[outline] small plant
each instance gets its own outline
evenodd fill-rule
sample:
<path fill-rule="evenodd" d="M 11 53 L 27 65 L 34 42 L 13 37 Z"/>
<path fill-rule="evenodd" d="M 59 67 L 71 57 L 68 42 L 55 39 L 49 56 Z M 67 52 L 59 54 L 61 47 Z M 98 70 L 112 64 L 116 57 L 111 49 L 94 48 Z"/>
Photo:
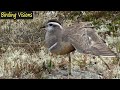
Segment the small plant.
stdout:
<path fill-rule="evenodd" d="M 50 61 L 47 61 L 46 64 L 44 60 L 43 65 L 42 69 L 43 67 L 43 69 L 48 71 L 50 73 L 53 71 L 51 70 L 55 68 L 55 65 L 53 61 L 52 60 L 48 60 Z"/>

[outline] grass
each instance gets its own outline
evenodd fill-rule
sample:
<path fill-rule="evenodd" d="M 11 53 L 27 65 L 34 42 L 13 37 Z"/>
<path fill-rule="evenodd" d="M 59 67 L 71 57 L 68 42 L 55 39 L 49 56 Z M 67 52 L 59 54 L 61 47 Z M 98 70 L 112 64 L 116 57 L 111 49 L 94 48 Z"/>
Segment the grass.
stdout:
<path fill-rule="evenodd" d="M 48 15 L 48 16 L 43 12 L 37 12 L 36 10 L 36 14 L 35 14 L 33 19 L 31 20 L 0 20 L 0 78 L 9 79 L 49 79 L 47 78 L 56 79 L 54 78 L 60 79 L 64 79 L 68 78 L 75 79 L 73 78 L 80 79 L 87 79 L 85 78 L 92 79 L 90 78 L 97 79 L 102 79 L 100 78 L 109 79 L 116 78 L 116 79 L 120 78 L 120 70 L 119 61 L 115 58 L 103 58 L 104 60 L 110 68 L 110 71 L 106 66 L 98 57 L 93 58 L 95 57 L 88 55 L 85 63 L 84 59 L 85 59 L 84 55 L 79 53 L 76 51 L 73 53 L 71 53 L 72 61 L 72 76 L 68 77 L 68 57 L 66 56 L 59 56 L 61 55 L 55 56 L 51 56 L 50 54 L 44 46 L 44 39 L 45 31 L 41 29 L 40 28 L 43 23 L 49 19 L 54 18 L 59 18 L 55 16 L 58 14 L 52 15 Z M 114 45 L 111 46 L 114 51 L 119 51 L 119 41 L 118 41 L 116 46 Z M 70 26 L 68 25 L 70 25 L 75 21 L 67 20 L 65 22 L 64 20 L 64 25 Z M 112 39 L 107 40 L 109 44 L 110 43 L 112 43 L 108 41 Z"/>

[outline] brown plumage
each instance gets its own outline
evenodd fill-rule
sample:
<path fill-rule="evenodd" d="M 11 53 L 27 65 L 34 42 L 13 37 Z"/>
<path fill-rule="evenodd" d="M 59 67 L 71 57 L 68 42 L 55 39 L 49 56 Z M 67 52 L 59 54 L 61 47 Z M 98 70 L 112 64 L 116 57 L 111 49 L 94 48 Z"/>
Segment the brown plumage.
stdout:
<path fill-rule="evenodd" d="M 104 41 L 105 40 L 102 40 L 100 36 L 96 33 L 95 29 L 90 22 L 83 22 L 77 23 L 72 26 L 66 28 L 62 27 L 60 23 L 59 23 L 54 20 L 50 20 L 50 22 L 49 20 L 45 26 L 46 31 L 47 30 L 45 38 L 46 46 L 49 50 L 50 52 L 55 54 L 62 55 L 68 54 L 73 51 L 76 50 L 81 53 L 88 54 L 90 54 L 98 56 L 115 56 L 107 46 Z M 72 62 L 70 60 L 68 61 Z M 70 57 L 68 58 L 70 59 Z"/>
<path fill-rule="evenodd" d="M 67 37 L 68 42 L 70 42 L 77 51 L 81 53 L 90 54 L 98 56 L 98 55 L 105 56 L 109 56 L 107 57 L 111 56 L 115 56 L 115 54 L 111 52 L 111 51 L 106 44 L 102 39 L 96 32 L 94 27 L 89 24 L 91 23 L 87 22 L 82 22 L 78 24 L 68 28 L 69 29 L 65 29 L 65 32 L 64 32 Z"/>
<path fill-rule="evenodd" d="M 75 49 L 79 52 L 81 53 L 90 54 L 98 56 L 98 55 L 105 56 L 114 56 L 114 53 L 112 53 L 105 43 L 97 33 L 96 34 L 95 28 L 90 25 L 92 23 L 86 22 L 82 22 L 80 23 L 75 25 L 67 28 L 62 29 L 64 30 L 59 30 L 59 28 L 57 29 L 58 31 L 51 33 L 47 32 L 46 35 L 46 47 L 49 48 L 57 42 L 57 45 L 56 46 L 52 48 L 51 52 L 53 53 L 62 55 L 67 54 L 75 50 Z"/>

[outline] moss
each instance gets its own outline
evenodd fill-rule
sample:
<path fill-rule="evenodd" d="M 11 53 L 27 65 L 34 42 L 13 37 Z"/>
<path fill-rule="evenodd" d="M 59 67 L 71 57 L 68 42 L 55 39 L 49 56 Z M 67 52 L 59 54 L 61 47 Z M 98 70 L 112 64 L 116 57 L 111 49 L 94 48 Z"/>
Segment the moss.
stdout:
<path fill-rule="evenodd" d="M 61 59 L 65 57 L 62 56 L 61 58 L 55 57 L 58 59 L 52 58 L 51 57 L 51 56 L 45 52 L 46 48 L 42 47 L 44 43 L 45 30 L 40 29 L 41 26 L 48 20 L 52 18 L 60 20 L 63 24 L 63 25 L 68 26 L 75 22 L 80 21 L 92 21 L 98 31 L 99 28 L 101 31 L 101 26 L 104 25 L 106 30 L 104 34 L 108 34 L 111 37 L 117 37 L 119 36 L 117 32 L 118 29 L 119 31 L 120 25 L 119 27 L 120 21 L 120 12 L 118 11 L 55 11 L 55 13 L 51 13 L 50 15 L 46 15 L 51 12 L 49 11 L 34 11 L 34 18 L 30 20 L 0 20 L 0 67 L 1 73 L 0 71 L 0 76 L 6 78 L 38 78 L 36 79 L 44 78 L 48 78 L 45 76 L 49 75 L 42 67 L 44 61 L 46 61 L 46 65 L 48 72 L 49 72 L 56 67 L 55 59 L 57 62 L 61 62 Z M 89 64 L 79 60 L 83 58 L 79 56 L 78 61 L 80 62 L 76 62 L 74 66 L 79 66 L 79 70 L 81 68 L 87 67 L 85 66 Z M 118 53 L 119 51 L 120 53 L 120 44 L 118 41 L 117 43 L 113 43 L 111 44 L 113 49 L 116 48 Z M 115 59 L 113 59 L 112 65 L 112 69 L 113 71 L 119 68 L 119 65 L 116 69 L 115 66 L 119 62 Z M 105 66 L 101 64 L 97 66 L 97 71 L 99 71 L 99 67 L 103 68 Z M 96 58 L 94 61 L 98 63 L 100 61 Z M 105 70 L 101 70 L 101 71 L 104 75 Z M 113 35 L 110 34 L 112 31 Z M 74 54 L 73 58 L 76 56 Z M 114 74 L 111 78 L 115 76 Z M 110 60 L 104 59 L 108 61 Z M 87 68 L 91 69 L 90 67 Z M 24 44 L 27 43 L 27 45 Z M 33 44 L 35 45 L 30 45 Z"/>

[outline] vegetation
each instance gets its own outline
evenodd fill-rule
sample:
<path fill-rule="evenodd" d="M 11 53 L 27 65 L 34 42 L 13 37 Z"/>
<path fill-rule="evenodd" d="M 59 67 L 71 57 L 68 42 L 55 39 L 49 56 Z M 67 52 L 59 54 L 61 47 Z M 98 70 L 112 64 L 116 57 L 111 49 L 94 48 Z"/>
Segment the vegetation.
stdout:
<path fill-rule="evenodd" d="M 106 66 L 98 57 L 88 56 L 87 55 L 87 60 L 88 61 L 84 62 L 85 57 L 76 51 L 70 55 L 72 55 L 72 70 L 73 76 L 68 77 L 68 70 L 67 72 L 68 64 L 68 57 L 64 56 L 54 56 L 50 54 L 44 46 L 44 42 L 45 30 L 40 29 L 41 26 L 48 20 L 52 19 L 56 19 L 60 21 L 63 25 L 64 26 L 69 26 L 76 22 L 80 22 L 83 21 L 88 22 L 88 21 L 93 23 L 98 33 L 108 44 L 108 45 L 111 49 L 113 51 L 119 54 L 120 52 L 120 12 L 118 11 L 33 11 L 34 15 L 34 19 L 24 20 L 15 20 L 1 19 L 0 22 L 0 78 L 14 78 L 18 79 L 22 78 L 31 79 L 29 78 L 36 79 L 41 79 L 46 78 L 44 79 L 53 78 L 61 79 L 68 78 L 84 79 L 89 78 L 98 79 L 103 78 L 107 79 L 120 78 L 120 71 L 119 60 L 115 58 L 103 58 L 104 60 L 110 68 L 110 71 Z"/>

